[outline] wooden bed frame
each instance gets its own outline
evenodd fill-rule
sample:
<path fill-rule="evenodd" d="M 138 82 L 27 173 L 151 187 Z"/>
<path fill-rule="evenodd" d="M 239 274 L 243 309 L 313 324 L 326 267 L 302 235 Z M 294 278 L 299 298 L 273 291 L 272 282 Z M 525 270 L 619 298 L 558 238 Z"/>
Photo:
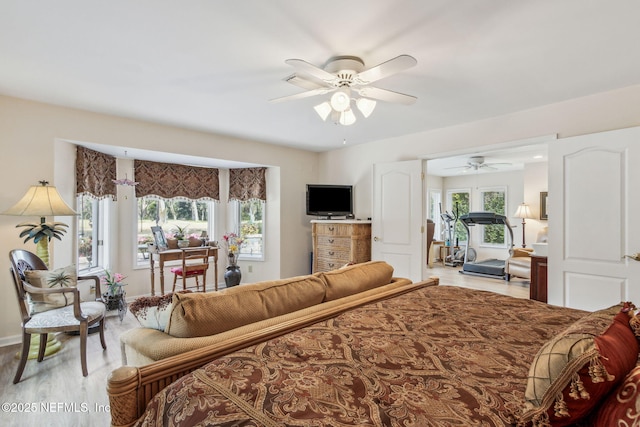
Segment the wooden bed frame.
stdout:
<path fill-rule="evenodd" d="M 107 379 L 107 391 L 110 403 L 111 425 L 115 427 L 132 426 L 144 412 L 147 405 L 158 392 L 179 378 L 205 365 L 215 359 L 246 347 L 335 316 L 352 308 L 408 292 L 418 288 L 439 285 L 438 277 L 432 277 L 427 280 L 384 291 L 334 307 L 301 316 L 261 330 L 237 336 L 232 339 L 139 367 L 123 366 L 113 371 Z"/>

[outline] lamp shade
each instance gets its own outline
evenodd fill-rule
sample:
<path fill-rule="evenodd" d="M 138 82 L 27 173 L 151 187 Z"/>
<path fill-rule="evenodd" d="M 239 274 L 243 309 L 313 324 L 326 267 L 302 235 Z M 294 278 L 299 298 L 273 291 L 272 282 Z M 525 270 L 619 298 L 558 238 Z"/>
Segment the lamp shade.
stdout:
<path fill-rule="evenodd" d="M 349 109 L 339 114 L 341 115 L 340 116 L 339 123 L 343 125 L 350 125 L 354 123 L 355 123 L 356 119 L 355 115 L 351 109 Z"/>
<path fill-rule="evenodd" d="M 314 108 L 318 115 L 325 121 L 331 113 L 332 112 L 332 108 L 329 102 L 327 101 L 326 101 L 322 103 L 315 106 Z"/>
<path fill-rule="evenodd" d="M 515 217 L 522 218 L 533 218 L 529 206 L 525 203 L 521 203 L 518 207 L 514 215 Z"/>
<path fill-rule="evenodd" d="M 356 100 L 356 105 L 365 118 L 368 118 L 374 110 L 376 106 L 376 101 L 370 99 L 364 98 L 360 98 Z"/>
<path fill-rule="evenodd" d="M 14 206 L 1 213 L 5 215 L 28 216 L 37 216 L 41 217 L 50 216 L 70 216 L 78 214 L 62 199 L 55 186 L 50 186 L 47 181 L 40 181 L 40 185 L 35 185 L 30 187 L 25 195 Z"/>

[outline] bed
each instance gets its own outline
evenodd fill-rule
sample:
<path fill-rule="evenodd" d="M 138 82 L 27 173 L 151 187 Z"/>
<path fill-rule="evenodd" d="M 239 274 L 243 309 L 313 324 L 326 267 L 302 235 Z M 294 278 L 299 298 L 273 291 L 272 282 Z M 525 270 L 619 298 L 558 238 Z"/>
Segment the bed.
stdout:
<path fill-rule="evenodd" d="M 111 378 L 109 386 L 113 424 L 121 426 L 122 415 L 136 410 L 136 426 L 198 426 L 493 426 L 542 425 L 549 420 L 548 410 L 540 411 L 526 423 L 519 418 L 526 406 L 531 378 L 532 365 L 549 342 L 572 331 L 591 343 L 589 363 L 594 364 L 593 348 L 600 334 L 608 332 L 624 306 L 591 313 L 488 292 L 441 285 L 429 281 L 414 284 L 378 299 L 314 319 L 308 319 L 302 327 L 271 331 L 247 344 L 234 343 L 222 349 L 204 349 L 183 359 L 185 363 L 159 362 L 148 368 L 119 368 L 134 382 Z M 633 344 L 615 345 L 635 357 L 627 356 L 621 371 L 613 373 L 610 365 L 604 367 L 615 379 L 606 378 L 607 391 L 592 392 L 591 406 L 609 396 L 637 363 L 638 345 L 632 331 Z M 620 317 L 626 328 L 631 332 L 626 311 Z M 617 355 L 606 354 L 607 360 L 616 360 Z M 576 412 L 569 401 L 569 412 Z"/>

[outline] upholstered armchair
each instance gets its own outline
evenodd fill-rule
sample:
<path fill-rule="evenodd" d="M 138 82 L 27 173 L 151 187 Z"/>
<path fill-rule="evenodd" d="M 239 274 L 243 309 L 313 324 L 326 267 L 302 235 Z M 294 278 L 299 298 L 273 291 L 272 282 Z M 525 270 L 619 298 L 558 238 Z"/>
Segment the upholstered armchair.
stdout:
<path fill-rule="evenodd" d="M 513 276 L 531 280 L 531 259 L 530 255 L 534 250 L 530 248 L 515 248 L 511 256 L 505 261 L 505 267 L 506 279 L 510 280 Z M 536 243 L 546 243 L 548 238 L 548 228 L 544 226 L 538 233 L 536 239 Z"/>
<path fill-rule="evenodd" d="M 80 336 L 80 352 L 83 377 L 87 376 L 86 349 L 87 336 L 89 327 L 98 326 L 102 348 L 107 349 L 104 334 L 104 318 L 106 310 L 104 303 L 99 301 L 80 302 L 80 295 L 77 287 L 62 285 L 58 287 L 51 287 L 52 277 L 45 277 L 46 273 L 51 273 L 68 276 L 73 275 L 73 281 L 76 281 L 75 267 L 68 271 L 64 268 L 59 274 L 55 271 L 50 272 L 44 262 L 37 255 L 25 250 L 12 250 L 10 254 L 11 272 L 17 294 L 22 322 L 22 346 L 19 365 L 13 381 L 14 385 L 19 382 L 27 362 L 31 341 L 31 337 L 34 333 L 40 336 L 40 341 L 37 358 L 38 363 L 44 359 L 47 339 L 47 334 L 61 332 L 77 332 Z M 100 284 L 97 276 L 77 277 L 77 280 L 94 280 L 96 288 L 96 299 L 100 298 Z M 43 286 L 39 287 L 27 282 L 27 276 L 41 275 L 40 282 L 44 281 Z"/>

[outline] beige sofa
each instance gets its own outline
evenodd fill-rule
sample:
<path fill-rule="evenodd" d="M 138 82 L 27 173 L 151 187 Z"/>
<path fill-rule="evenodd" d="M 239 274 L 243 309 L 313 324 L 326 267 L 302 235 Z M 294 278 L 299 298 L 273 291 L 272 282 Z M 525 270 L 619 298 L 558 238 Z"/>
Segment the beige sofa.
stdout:
<path fill-rule="evenodd" d="M 393 278 L 393 268 L 383 261 L 371 261 L 323 273 L 249 284 L 226 289 L 219 292 L 174 294 L 170 308 L 169 320 L 163 330 L 141 327 L 127 331 L 120 336 L 123 365 L 141 366 L 197 349 L 217 344 L 227 345 L 236 338 L 291 322 L 293 324 L 305 316 L 311 318 L 314 314 L 363 300 L 368 296 L 412 283 L 407 279 Z"/>

